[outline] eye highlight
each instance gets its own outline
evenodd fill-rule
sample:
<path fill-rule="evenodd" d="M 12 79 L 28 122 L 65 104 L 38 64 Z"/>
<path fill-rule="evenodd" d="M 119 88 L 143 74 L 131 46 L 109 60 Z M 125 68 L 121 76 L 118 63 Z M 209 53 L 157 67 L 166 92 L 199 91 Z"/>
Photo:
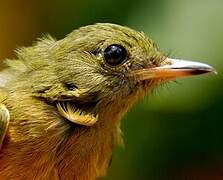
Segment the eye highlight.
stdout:
<path fill-rule="evenodd" d="M 125 60 L 127 56 L 127 52 L 125 48 L 122 46 L 118 44 L 111 44 L 113 45 L 108 46 L 104 51 L 103 53 L 104 57 L 106 63 L 112 66 L 116 66 L 120 64 Z"/>

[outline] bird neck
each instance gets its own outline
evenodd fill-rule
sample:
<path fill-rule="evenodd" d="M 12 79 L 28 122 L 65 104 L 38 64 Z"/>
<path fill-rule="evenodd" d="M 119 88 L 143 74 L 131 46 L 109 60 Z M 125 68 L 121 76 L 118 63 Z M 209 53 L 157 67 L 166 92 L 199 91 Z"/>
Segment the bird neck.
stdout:
<path fill-rule="evenodd" d="M 78 174 L 78 177 L 83 177 L 83 179 L 94 179 L 97 177 L 105 175 L 110 162 L 112 157 L 112 151 L 115 144 L 121 144 L 122 142 L 121 132 L 119 127 L 121 118 L 124 112 L 125 106 L 117 103 L 114 109 L 114 104 L 110 103 L 112 107 L 100 108 L 101 110 L 99 113 L 99 120 L 94 125 L 89 127 L 85 126 L 79 126 L 75 127 L 70 133 L 70 135 L 66 137 L 61 145 L 57 156 L 59 157 L 58 162 L 58 170 L 59 174 L 66 174 L 66 177 L 71 177 Z M 102 110 L 106 109 L 106 111 Z"/>
<path fill-rule="evenodd" d="M 58 174 L 66 174 L 66 177 L 71 177 L 78 176 L 81 180 L 80 176 L 84 179 L 95 179 L 96 177 L 105 175 L 108 166 L 111 158 L 114 144 L 116 138 L 120 136 L 117 126 L 113 125 L 109 127 L 107 126 L 102 126 L 101 124 L 97 124 L 91 127 L 78 127 L 72 132 L 71 132 L 70 136 L 65 139 L 64 140 L 59 149 L 57 154 L 58 158 L 57 163 L 58 161 Z"/>
<path fill-rule="evenodd" d="M 24 160 L 20 163 L 27 164 L 29 164 L 34 161 L 41 165 L 42 160 L 46 161 L 45 157 L 54 157 L 52 163 L 52 158 L 48 160 L 50 164 L 54 164 L 55 168 L 59 175 L 61 174 L 68 179 L 73 179 L 73 177 L 78 177 L 78 179 L 95 179 L 96 177 L 104 175 L 111 159 L 113 146 L 116 142 L 120 141 L 119 121 L 123 113 L 118 106 L 112 111 L 108 111 L 112 108 L 109 106 L 99 113 L 99 119 L 97 123 L 90 127 L 84 126 L 78 126 L 69 122 L 58 114 L 56 108 L 46 104 L 47 103 L 41 101 L 21 92 L 13 92 L 6 101 L 6 105 L 9 109 L 11 117 L 11 124 L 9 128 L 9 136 L 11 141 L 20 144 L 26 144 L 21 151 L 20 157 L 17 161 Z M 33 154 L 38 154 L 39 159 L 26 158 L 30 151 Z M 17 169 L 17 167 L 13 167 L 13 169 Z M 23 126 L 21 129 L 21 122 Z M 33 155 L 34 158 L 38 156 Z M 43 155 L 42 152 L 46 152 Z M 26 163 L 24 161 L 26 159 Z"/>

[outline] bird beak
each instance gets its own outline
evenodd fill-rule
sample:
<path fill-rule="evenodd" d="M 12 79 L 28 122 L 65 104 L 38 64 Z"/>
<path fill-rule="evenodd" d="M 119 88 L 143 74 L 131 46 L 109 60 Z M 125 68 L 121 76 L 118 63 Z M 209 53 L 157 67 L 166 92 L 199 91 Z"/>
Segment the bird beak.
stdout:
<path fill-rule="evenodd" d="M 160 66 L 158 67 L 151 68 L 139 70 L 134 73 L 134 74 L 137 79 L 137 80 L 141 80 L 156 79 L 156 78 L 163 79 L 176 79 L 174 78 L 189 76 L 202 74 L 212 72 L 216 74 L 217 73 L 215 69 L 211 66 L 203 63 L 176 59 L 166 58 Z"/>

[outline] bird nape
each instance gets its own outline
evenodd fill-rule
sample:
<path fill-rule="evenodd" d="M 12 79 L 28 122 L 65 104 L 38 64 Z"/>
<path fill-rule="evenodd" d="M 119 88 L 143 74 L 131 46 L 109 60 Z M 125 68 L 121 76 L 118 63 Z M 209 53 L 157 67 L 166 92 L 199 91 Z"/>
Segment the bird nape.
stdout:
<path fill-rule="evenodd" d="M 122 141 L 119 127 L 121 118 L 134 103 L 160 84 L 180 77 L 212 72 L 216 72 L 211 66 L 196 62 L 172 59 L 163 55 L 153 41 L 146 37 L 143 33 L 135 31 L 127 27 L 106 23 L 86 26 L 75 30 L 63 39 L 57 41 L 49 36 L 44 37 L 30 47 L 20 48 L 16 52 L 18 58 L 6 61 L 8 67 L 0 72 L 0 141 L 1 148 L 0 159 L 0 179 L 33 179 L 90 180 L 105 175 L 112 153 L 113 146 Z"/>

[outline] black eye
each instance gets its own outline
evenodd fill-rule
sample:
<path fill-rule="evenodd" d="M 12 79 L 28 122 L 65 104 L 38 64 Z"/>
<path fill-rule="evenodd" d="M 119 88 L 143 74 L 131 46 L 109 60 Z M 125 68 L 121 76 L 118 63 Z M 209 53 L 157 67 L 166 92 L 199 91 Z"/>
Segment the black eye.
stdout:
<path fill-rule="evenodd" d="M 112 65 L 110 66 L 115 66 L 120 64 L 125 60 L 127 56 L 127 52 L 125 48 L 122 46 L 117 44 L 113 44 L 109 46 L 104 50 L 104 58 L 107 64 Z"/>

